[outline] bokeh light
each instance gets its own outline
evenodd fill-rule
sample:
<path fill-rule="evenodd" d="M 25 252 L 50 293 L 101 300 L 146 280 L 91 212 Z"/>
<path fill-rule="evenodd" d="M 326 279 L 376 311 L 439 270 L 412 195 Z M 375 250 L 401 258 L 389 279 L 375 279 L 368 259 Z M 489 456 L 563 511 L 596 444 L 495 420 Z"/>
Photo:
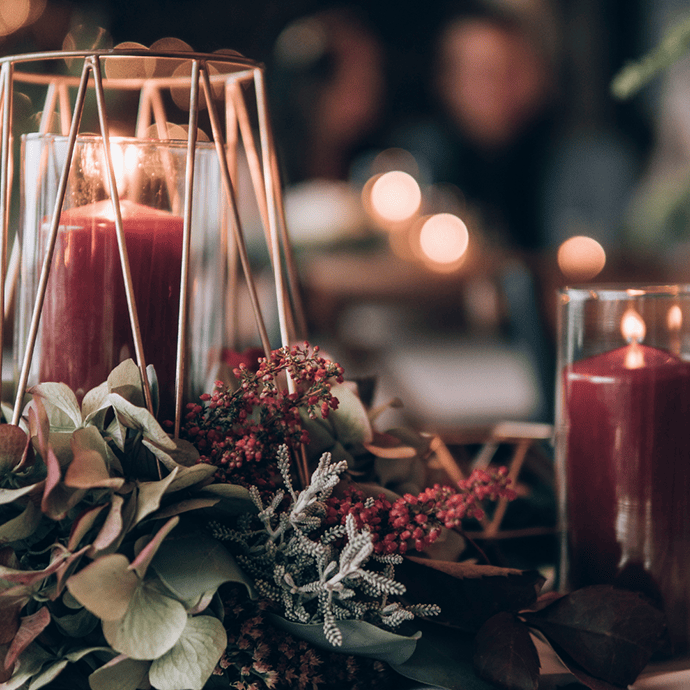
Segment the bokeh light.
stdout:
<path fill-rule="evenodd" d="M 13 33 L 29 22 L 31 11 L 31 4 L 30 0 L 0 0 L 0 36 L 7 36 Z"/>
<path fill-rule="evenodd" d="M 562 243 L 558 250 L 557 259 L 560 270 L 567 279 L 575 281 L 587 281 L 599 274 L 606 264 L 606 255 L 602 246 L 592 238 L 584 236 L 574 236 Z"/>
<path fill-rule="evenodd" d="M 370 206 L 376 214 L 385 222 L 396 224 L 411 220 L 420 208 L 422 197 L 421 190 L 416 180 L 408 173 L 401 171 L 391 171 L 378 176 L 370 187 L 366 186 L 364 192 L 369 194 L 369 204 L 365 203 L 365 207 Z"/>
<path fill-rule="evenodd" d="M 469 232 L 464 222 L 457 216 L 447 213 L 439 213 L 431 216 L 423 222 L 419 236 L 419 245 L 426 260 L 439 268 L 454 269 L 464 257 L 469 243 Z"/>

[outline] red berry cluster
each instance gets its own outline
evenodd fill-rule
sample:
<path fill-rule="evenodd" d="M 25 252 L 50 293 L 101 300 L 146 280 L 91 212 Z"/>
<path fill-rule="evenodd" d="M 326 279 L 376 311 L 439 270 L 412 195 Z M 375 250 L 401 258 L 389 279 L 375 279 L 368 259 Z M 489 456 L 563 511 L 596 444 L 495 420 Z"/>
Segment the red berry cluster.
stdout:
<path fill-rule="evenodd" d="M 453 529 L 460 528 L 464 519 L 483 519 L 484 513 L 481 502 L 485 500 L 496 500 L 502 497 L 512 500 L 517 496 L 509 487 L 508 468 L 502 467 L 492 471 L 474 470 L 469 478 L 458 483 L 458 488 L 437 485 L 428 488 L 418 495 L 406 494 L 391 504 L 383 495 L 367 502 L 362 492 L 356 489 L 350 489 L 343 498 L 334 497 L 328 498 L 325 525 L 344 524 L 347 515 L 352 513 L 360 530 L 366 525 L 372 533 L 375 552 L 381 554 L 404 554 L 410 549 L 422 551 L 439 537 L 442 527 Z"/>
<path fill-rule="evenodd" d="M 268 359 L 260 357 L 258 371 L 253 371 L 243 362 L 234 372 L 240 387 L 233 391 L 218 380 L 214 392 L 200 396 L 203 404 L 189 404 L 183 432 L 201 453 L 200 461 L 218 466 L 216 479 L 249 485 L 255 483 L 262 484 L 259 468 L 250 466 L 265 465 L 275 458 L 275 452 L 280 445 L 285 444 L 292 448 L 309 441 L 308 433 L 303 427 L 300 413 L 302 409 L 312 420 L 319 413 L 325 418 L 331 409 L 337 409 L 338 401 L 331 393 L 332 381 L 343 382 L 343 371 L 340 366 L 320 356 L 318 347 L 310 348 L 306 342 L 303 347 L 296 346 L 274 350 Z M 294 382 L 293 392 L 288 392 L 284 371 Z"/>

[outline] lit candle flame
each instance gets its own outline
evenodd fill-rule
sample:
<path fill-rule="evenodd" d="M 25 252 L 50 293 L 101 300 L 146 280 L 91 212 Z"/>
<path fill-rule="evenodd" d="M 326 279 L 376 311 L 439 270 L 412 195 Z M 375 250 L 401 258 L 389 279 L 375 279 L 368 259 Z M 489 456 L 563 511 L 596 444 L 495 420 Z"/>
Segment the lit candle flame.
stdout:
<path fill-rule="evenodd" d="M 626 368 L 634 369 L 644 366 L 643 352 L 637 345 L 644 339 L 646 332 L 645 323 L 639 314 L 632 308 L 628 308 L 623 315 L 621 322 L 621 331 L 624 338 L 631 344 L 626 354 L 625 361 Z"/>
<path fill-rule="evenodd" d="M 621 322 L 621 331 L 624 338 L 629 342 L 640 342 L 644 339 L 646 332 L 645 323 L 639 314 L 632 308 L 628 308 L 623 315 Z"/>

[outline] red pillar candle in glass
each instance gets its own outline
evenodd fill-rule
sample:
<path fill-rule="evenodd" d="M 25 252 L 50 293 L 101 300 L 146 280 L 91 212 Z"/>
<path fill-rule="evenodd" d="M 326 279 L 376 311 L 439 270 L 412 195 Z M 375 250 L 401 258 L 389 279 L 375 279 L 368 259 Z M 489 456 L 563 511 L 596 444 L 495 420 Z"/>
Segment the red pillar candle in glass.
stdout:
<path fill-rule="evenodd" d="M 40 380 L 64 382 L 81 395 L 104 381 L 111 370 L 121 361 L 129 357 L 136 359 L 117 242 L 114 211 L 110 199 L 63 211 L 41 321 Z M 183 219 L 170 213 L 123 199 L 120 204 L 134 292 L 147 364 L 154 364 L 161 386 L 161 415 L 170 415 L 174 392 L 183 231 Z"/>
<path fill-rule="evenodd" d="M 575 587 L 598 583 L 615 583 L 640 589 L 662 601 L 668 615 L 670 632 L 677 651 L 688 649 L 690 602 L 690 365 L 673 352 L 644 345 L 644 323 L 633 310 L 626 311 L 620 327 L 629 344 L 570 364 L 565 368 L 563 405 L 566 418 L 566 470 L 570 584 Z"/>

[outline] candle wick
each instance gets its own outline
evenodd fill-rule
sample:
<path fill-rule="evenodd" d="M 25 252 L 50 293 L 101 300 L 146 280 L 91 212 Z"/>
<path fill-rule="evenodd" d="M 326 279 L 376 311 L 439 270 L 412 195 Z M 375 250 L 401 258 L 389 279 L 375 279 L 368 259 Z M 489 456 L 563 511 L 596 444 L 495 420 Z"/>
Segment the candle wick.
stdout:
<path fill-rule="evenodd" d="M 639 343 L 639 339 L 633 338 L 628 338 L 629 345 L 625 357 L 625 367 L 629 369 L 636 369 L 644 366 L 644 355 Z"/>

